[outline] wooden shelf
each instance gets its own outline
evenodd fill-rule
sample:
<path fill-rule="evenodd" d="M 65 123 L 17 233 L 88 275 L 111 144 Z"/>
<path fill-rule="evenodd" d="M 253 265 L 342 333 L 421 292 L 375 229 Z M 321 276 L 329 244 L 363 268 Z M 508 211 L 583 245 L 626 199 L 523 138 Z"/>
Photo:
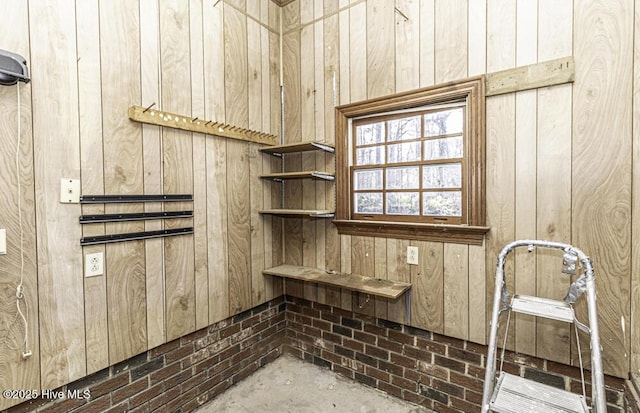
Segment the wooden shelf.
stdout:
<path fill-rule="evenodd" d="M 407 283 L 369 277 L 354 274 L 334 273 L 329 273 L 325 270 L 309 267 L 289 265 L 281 265 L 273 268 L 263 270 L 263 274 L 298 280 L 334 286 L 372 295 L 393 299 L 397 299 L 408 290 L 411 288 L 411 284 Z"/>
<path fill-rule="evenodd" d="M 259 211 L 259 213 L 264 214 L 272 215 L 289 216 L 308 217 L 321 218 L 330 218 L 334 216 L 335 212 L 330 210 L 316 210 L 294 209 L 269 209 Z"/>
<path fill-rule="evenodd" d="M 334 175 L 326 172 L 314 171 L 299 171 L 301 172 L 296 172 L 274 173 L 261 175 L 260 178 L 265 179 L 275 180 L 296 179 L 307 179 L 334 181 L 335 177 Z"/>
<path fill-rule="evenodd" d="M 305 142 L 299 142 L 288 144 L 264 147 L 259 149 L 262 152 L 271 154 L 278 155 L 286 153 L 301 152 L 317 150 L 322 150 L 331 153 L 335 153 L 335 148 L 333 144 L 311 141 L 307 141 Z"/>

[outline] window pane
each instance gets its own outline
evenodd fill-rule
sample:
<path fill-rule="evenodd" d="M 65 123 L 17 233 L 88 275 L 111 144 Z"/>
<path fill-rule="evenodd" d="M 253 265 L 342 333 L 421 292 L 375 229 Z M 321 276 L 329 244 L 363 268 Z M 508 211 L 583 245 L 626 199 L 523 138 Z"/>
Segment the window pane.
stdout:
<path fill-rule="evenodd" d="M 390 214 L 415 215 L 419 215 L 419 194 L 414 192 L 412 193 L 387 193 L 386 198 L 386 213 Z"/>
<path fill-rule="evenodd" d="M 371 213 L 382 214 L 383 209 L 382 204 L 382 193 L 356 193 L 354 195 L 355 213 Z"/>
<path fill-rule="evenodd" d="M 373 169 L 369 170 L 358 170 L 354 172 L 354 190 L 363 190 L 382 189 L 382 169 Z"/>
<path fill-rule="evenodd" d="M 460 188 L 462 183 L 462 165 L 458 163 L 449 164 L 429 165 L 423 167 L 423 188 Z"/>
<path fill-rule="evenodd" d="M 419 189 L 419 166 L 414 167 L 410 167 L 388 168 L 386 171 L 386 187 L 389 189 Z"/>
<path fill-rule="evenodd" d="M 357 140 L 357 146 L 371 144 L 380 143 L 384 141 L 384 122 L 379 122 L 377 123 L 356 126 Z"/>
<path fill-rule="evenodd" d="M 411 142 L 409 143 L 405 143 L 389 145 L 389 163 L 408 162 L 417 161 L 421 159 L 420 146 L 420 142 Z"/>
<path fill-rule="evenodd" d="M 430 160 L 452 158 L 461 158 L 463 155 L 463 143 L 462 136 L 453 137 L 440 139 L 436 139 L 425 141 L 425 160 Z"/>
<path fill-rule="evenodd" d="M 384 164 L 384 146 L 376 146 L 374 147 L 362 148 L 356 150 L 356 165 Z"/>
<path fill-rule="evenodd" d="M 421 134 L 420 125 L 420 116 L 414 116 L 414 117 L 390 120 L 388 123 L 389 135 L 389 141 L 405 140 L 419 138 Z"/>
<path fill-rule="evenodd" d="M 429 113 L 424 115 L 425 125 L 425 136 L 433 136 L 449 134 L 462 133 L 463 129 L 463 109 L 461 108 L 454 109 Z"/>
<path fill-rule="evenodd" d="M 456 192 L 423 192 L 423 215 L 448 216 L 461 216 L 462 206 L 462 192 L 454 191 Z"/>

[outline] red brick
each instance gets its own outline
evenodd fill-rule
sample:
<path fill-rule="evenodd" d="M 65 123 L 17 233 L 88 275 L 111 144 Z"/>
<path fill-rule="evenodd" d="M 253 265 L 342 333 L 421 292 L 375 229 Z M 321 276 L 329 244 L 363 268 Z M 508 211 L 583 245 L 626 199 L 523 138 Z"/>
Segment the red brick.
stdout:
<path fill-rule="evenodd" d="M 379 337 L 386 337 L 387 335 L 387 330 L 384 328 L 380 327 L 376 325 L 369 324 L 365 324 L 363 329 L 364 331 L 372 334 Z"/>
<path fill-rule="evenodd" d="M 381 381 L 390 382 L 390 377 L 391 377 L 389 373 L 370 366 L 365 366 L 365 370 L 366 374 L 376 379 Z"/>
<path fill-rule="evenodd" d="M 478 405 L 481 405 L 482 401 L 483 393 L 481 392 L 475 392 L 470 390 L 466 390 L 465 393 L 465 400 Z"/>
<path fill-rule="evenodd" d="M 180 387 L 176 386 L 177 387 L 167 387 L 165 392 L 150 400 L 149 405 L 152 412 L 159 408 L 166 405 L 170 400 L 174 399 L 180 395 Z"/>
<path fill-rule="evenodd" d="M 107 410 L 111 405 L 110 397 L 108 394 L 107 396 L 101 397 L 91 401 L 85 405 L 75 410 L 74 409 L 74 413 L 86 413 L 84 412 L 90 413 L 101 412 Z"/>
<path fill-rule="evenodd" d="M 456 338 L 450 337 L 435 333 L 433 333 L 433 341 L 445 344 L 451 346 L 456 347 L 460 349 L 464 349 L 465 342 L 462 340 Z"/>
<path fill-rule="evenodd" d="M 405 369 L 404 376 L 406 378 L 415 382 L 419 384 L 423 384 L 430 385 L 431 377 L 418 371 L 411 369 Z"/>
<path fill-rule="evenodd" d="M 454 347 L 448 347 L 448 356 L 452 358 L 475 364 L 481 367 L 482 363 L 482 355 L 471 352 L 465 350 L 461 350 Z"/>
<path fill-rule="evenodd" d="M 135 407 L 147 402 L 156 397 L 163 392 L 164 392 L 165 388 L 164 383 L 159 384 L 154 386 L 131 397 L 129 403 L 130 401 L 130 407 Z"/>
<path fill-rule="evenodd" d="M 194 389 L 182 394 L 176 398 L 172 400 L 167 403 L 167 408 L 171 413 L 179 409 L 190 401 L 196 397 L 196 393 L 195 389 Z"/>
<path fill-rule="evenodd" d="M 449 395 L 450 397 L 453 396 L 461 398 L 464 398 L 464 388 L 458 385 L 454 384 L 435 378 L 431 382 L 431 387 L 432 387 L 440 391 Z"/>
<path fill-rule="evenodd" d="M 392 375 L 391 378 L 391 384 L 410 391 L 415 392 L 417 391 L 417 383 L 413 381 L 398 376 Z"/>
<path fill-rule="evenodd" d="M 86 399 L 65 399 L 57 402 L 53 404 L 39 410 L 40 412 L 47 413 L 66 413 L 70 411 L 75 408 L 79 407 L 86 403 Z"/>
<path fill-rule="evenodd" d="M 103 413 L 123 413 L 128 412 L 129 408 L 128 403 L 124 402 L 107 410 Z"/>
<path fill-rule="evenodd" d="M 406 334 L 402 332 L 394 330 L 388 330 L 388 338 L 395 341 L 412 346 L 414 346 L 416 342 L 416 337 L 411 335 Z"/>
<path fill-rule="evenodd" d="M 151 358 L 154 358 L 158 356 L 175 350 L 180 347 L 180 340 L 178 339 L 165 344 L 163 344 L 157 347 L 150 350 L 149 353 Z"/>
<path fill-rule="evenodd" d="M 465 363 L 455 360 L 449 359 L 445 357 L 437 355 L 434 355 L 434 364 L 438 365 L 442 367 L 457 371 L 463 374 L 465 373 L 466 367 Z"/>
<path fill-rule="evenodd" d="M 186 336 L 181 337 L 180 340 L 181 346 L 184 346 L 195 341 L 204 337 L 207 336 L 207 329 L 205 328 L 186 335 Z"/>
<path fill-rule="evenodd" d="M 464 412 L 471 412 L 480 411 L 481 409 L 481 405 L 477 405 L 464 400 L 460 399 L 456 397 L 450 397 L 450 403 L 453 408 L 460 410 Z"/>
<path fill-rule="evenodd" d="M 423 372 L 430 376 L 439 378 L 445 380 L 449 380 L 450 374 L 450 370 L 441 366 L 426 362 L 418 361 L 417 366 L 417 370 Z"/>
<path fill-rule="evenodd" d="M 441 343 L 436 342 L 432 340 L 426 339 L 422 337 L 416 337 L 416 347 L 417 347 L 426 351 L 442 355 L 446 355 L 447 346 Z"/>
<path fill-rule="evenodd" d="M 402 398 L 402 389 L 398 387 L 388 383 L 384 382 L 379 382 L 378 386 L 379 390 L 383 391 L 394 396 L 398 398 Z"/>
<path fill-rule="evenodd" d="M 181 360 L 190 356 L 194 352 L 194 348 L 193 343 L 189 343 L 186 345 L 178 348 L 172 351 L 165 354 L 165 361 L 166 365 L 172 364 L 173 362 Z"/>
<path fill-rule="evenodd" d="M 149 387 L 149 381 L 147 377 L 145 377 L 135 382 L 121 388 L 111 393 L 112 403 L 115 404 L 143 391 Z"/>
<path fill-rule="evenodd" d="M 434 401 L 433 408 L 436 412 L 441 413 L 469 413 L 448 406 L 441 403 L 437 401 Z"/>
<path fill-rule="evenodd" d="M 334 364 L 332 368 L 333 371 L 345 377 L 352 379 L 354 378 L 354 371 L 350 369 L 344 367 L 340 365 Z"/>
<path fill-rule="evenodd" d="M 180 362 L 175 362 L 177 363 L 172 364 L 154 372 L 150 376 L 150 383 L 152 386 L 165 379 L 178 373 L 181 369 Z"/>
<path fill-rule="evenodd" d="M 484 381 L 466 375 L 460 374 L 454 371 L 450 371 L 450 382 L 463 387 L 466 389 L 475 390 L 473 391 L 482 392 L 483 390 L 483 385 Z"/>
<path fill-rule="evenodd" d="M 6 413 L 25 413 L 34 411 L 39 407 L 43 406 L 51 402 L 49 399 L 36 398 L 38 399 L 32 399 L 16 405 L 7 409 Z"/>
<path fill-rule="evenodd" d="M 192 370 L 190 369 L 186 369 L 177 374 L 173 376 L 172 376 L 165 381 L 166 388 L 169 388 L 180 385 L 183 382 L 187 380 L 191 377 L 192 377 Z"/>
<path fill-rule="evenodd" d="M 431 354 L 433 353 L 428 352 L 425 350 L 409 346 L 404 346 L 403 353 L 405 356 L 418 360 L 429 361 L 432 359 Z"/>
<path fill-rule="evenodd" d="M 354 339 L 363 343 L 375 345 L 377 340 L 376 341 L 376 336 L 364 332 L 358 331 L 354 331 Z"/>
<path fill-rule="evenodd" d="M 483 368 L 472 365 L 468 365 L 467 368 L 467 375 L 476 378 L 483 380 L 484 380 L 486 370 Z"/>
<path fill-rule="evenodd" d="M 408 391 L 404 390 L 406 391 L 403 391 L 403 396 L 404 400 L 405 400 L 418 405 L 422 405 L 425 401 L 425 397 L 413 392 Z"/>
<path fill-rule="evenodd" d="M 363 343 L 356 341 L 353 340 L 345 337 L 344 339 L 343 337 L 343 346 L 352 350 L 359 352 L 363 352 L 365 351 L 365 347 Z"/>
<path fill-rule="evenodd" d="M 116 389 L 128 384 L 129 382 L 129 376 L 128 372 L 126 372 L 105 381 L 90 388 L 92 398 L 97 398 L 113 391 Z"/>
<path fill-rule="evenodd" d="M 378 347 L 399 353 L 402 353 L 403 349 L 403 348 L 402 344 L 382 338 L 378 337 L 377 344 L 378 342 Z"/>
<path fill-rule="evenodd" d="M 331 327 L 331 323 L 318 319 L 313 319 L 312 322 L 312 326 L 316 327 L 324 331 L 330 331 Z"/>
<path fill-rule="evenodd" d="M 416 366 L 416 360 L 411 358 L 407 357 L 394 353 L 390 353 L 390 359 L 391 363 L 410 368 L 415 368 Z"/>
<path fill-rule="evenodd" d="M 367 345 L 365 349 L 365 354 L 366 354 L 375 358 L 387 361 L 389 360 L 390 354 L 388 350 L 378 348 L 378 347 Z"/>

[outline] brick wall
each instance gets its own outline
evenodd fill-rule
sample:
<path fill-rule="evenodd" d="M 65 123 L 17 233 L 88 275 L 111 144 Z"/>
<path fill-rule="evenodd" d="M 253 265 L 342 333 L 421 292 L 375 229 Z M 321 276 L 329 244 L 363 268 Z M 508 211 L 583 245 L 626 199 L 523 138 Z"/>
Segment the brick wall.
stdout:
<path fill-rule="evenodd" d="M 40 398 L 9 408 L 5 413 L 38 412 L 75 412 L 188 412 L 193 410 L 251 374 L 260 367 L 275 359 L 281 354 L 285 333 L 285 309 L 284 298 L 280 297 L 255 308 L 153 349 L 53 391 L 49 397 L 62 392 L 66 395 L 70 392 L 82 397 L 62 398 L 55 400 Z M 90 391 L 90 398 L 84 398 L 84 390 Z"/>
<path fill-rule="evenodd" d="M 283 351 L 405 400 L 428 407 L 440 413 L 455 412 L 478 412 L 481 404 L 486 347 L 415 328 L 292 297 L 280 297 L 262 305 L 166 344 L 55 390 L 63 393 L 90 391 L 91 398 L 68 398 L 57 400 L 41 398 L 12 407 L 3 413 L 43 412 L 190 412 L 281 355 Z M 575 391 L 580 391 L 579 370 L 570 366 L 508 352 L 505 365 L 507 371 Z M 629 401 L 629 382 L 606 376 L 609 412 L 639 413 Z"/>
<path fill-rule="evenodd" d="M 342 375 L 406 400 L 432 409 L 439 413 L 456 412 L 479 412 L 481 404 L 487 347 L 407 326 L 292 297 L 287 297 L 287 330 L 285 351 L 299 358 L 330 369 Z M 565 389 L 581 393 L 580 372 L 577 368 L 533 357 L 507 352 L 504 367 L 506 371 Z M 625 380 L 605 376 L 607 400 L 610 412 L 625 413 Z"/>

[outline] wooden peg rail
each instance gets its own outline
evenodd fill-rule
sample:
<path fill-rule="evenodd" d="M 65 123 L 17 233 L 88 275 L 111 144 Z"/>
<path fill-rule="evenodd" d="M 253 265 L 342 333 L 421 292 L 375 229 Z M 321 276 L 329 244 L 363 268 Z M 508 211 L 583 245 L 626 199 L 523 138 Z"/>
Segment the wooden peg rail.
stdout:
<path fill-rule="evenodd" d="M 194 132 L 257 143 L 269 145 L 275 145 L 277 137 L 273 135 L 218 122 L 208 121 L 196 118 L 134 105 L 129 107 L 129 118 L 134 121 L 165 127 L 169 127 Z"/>

